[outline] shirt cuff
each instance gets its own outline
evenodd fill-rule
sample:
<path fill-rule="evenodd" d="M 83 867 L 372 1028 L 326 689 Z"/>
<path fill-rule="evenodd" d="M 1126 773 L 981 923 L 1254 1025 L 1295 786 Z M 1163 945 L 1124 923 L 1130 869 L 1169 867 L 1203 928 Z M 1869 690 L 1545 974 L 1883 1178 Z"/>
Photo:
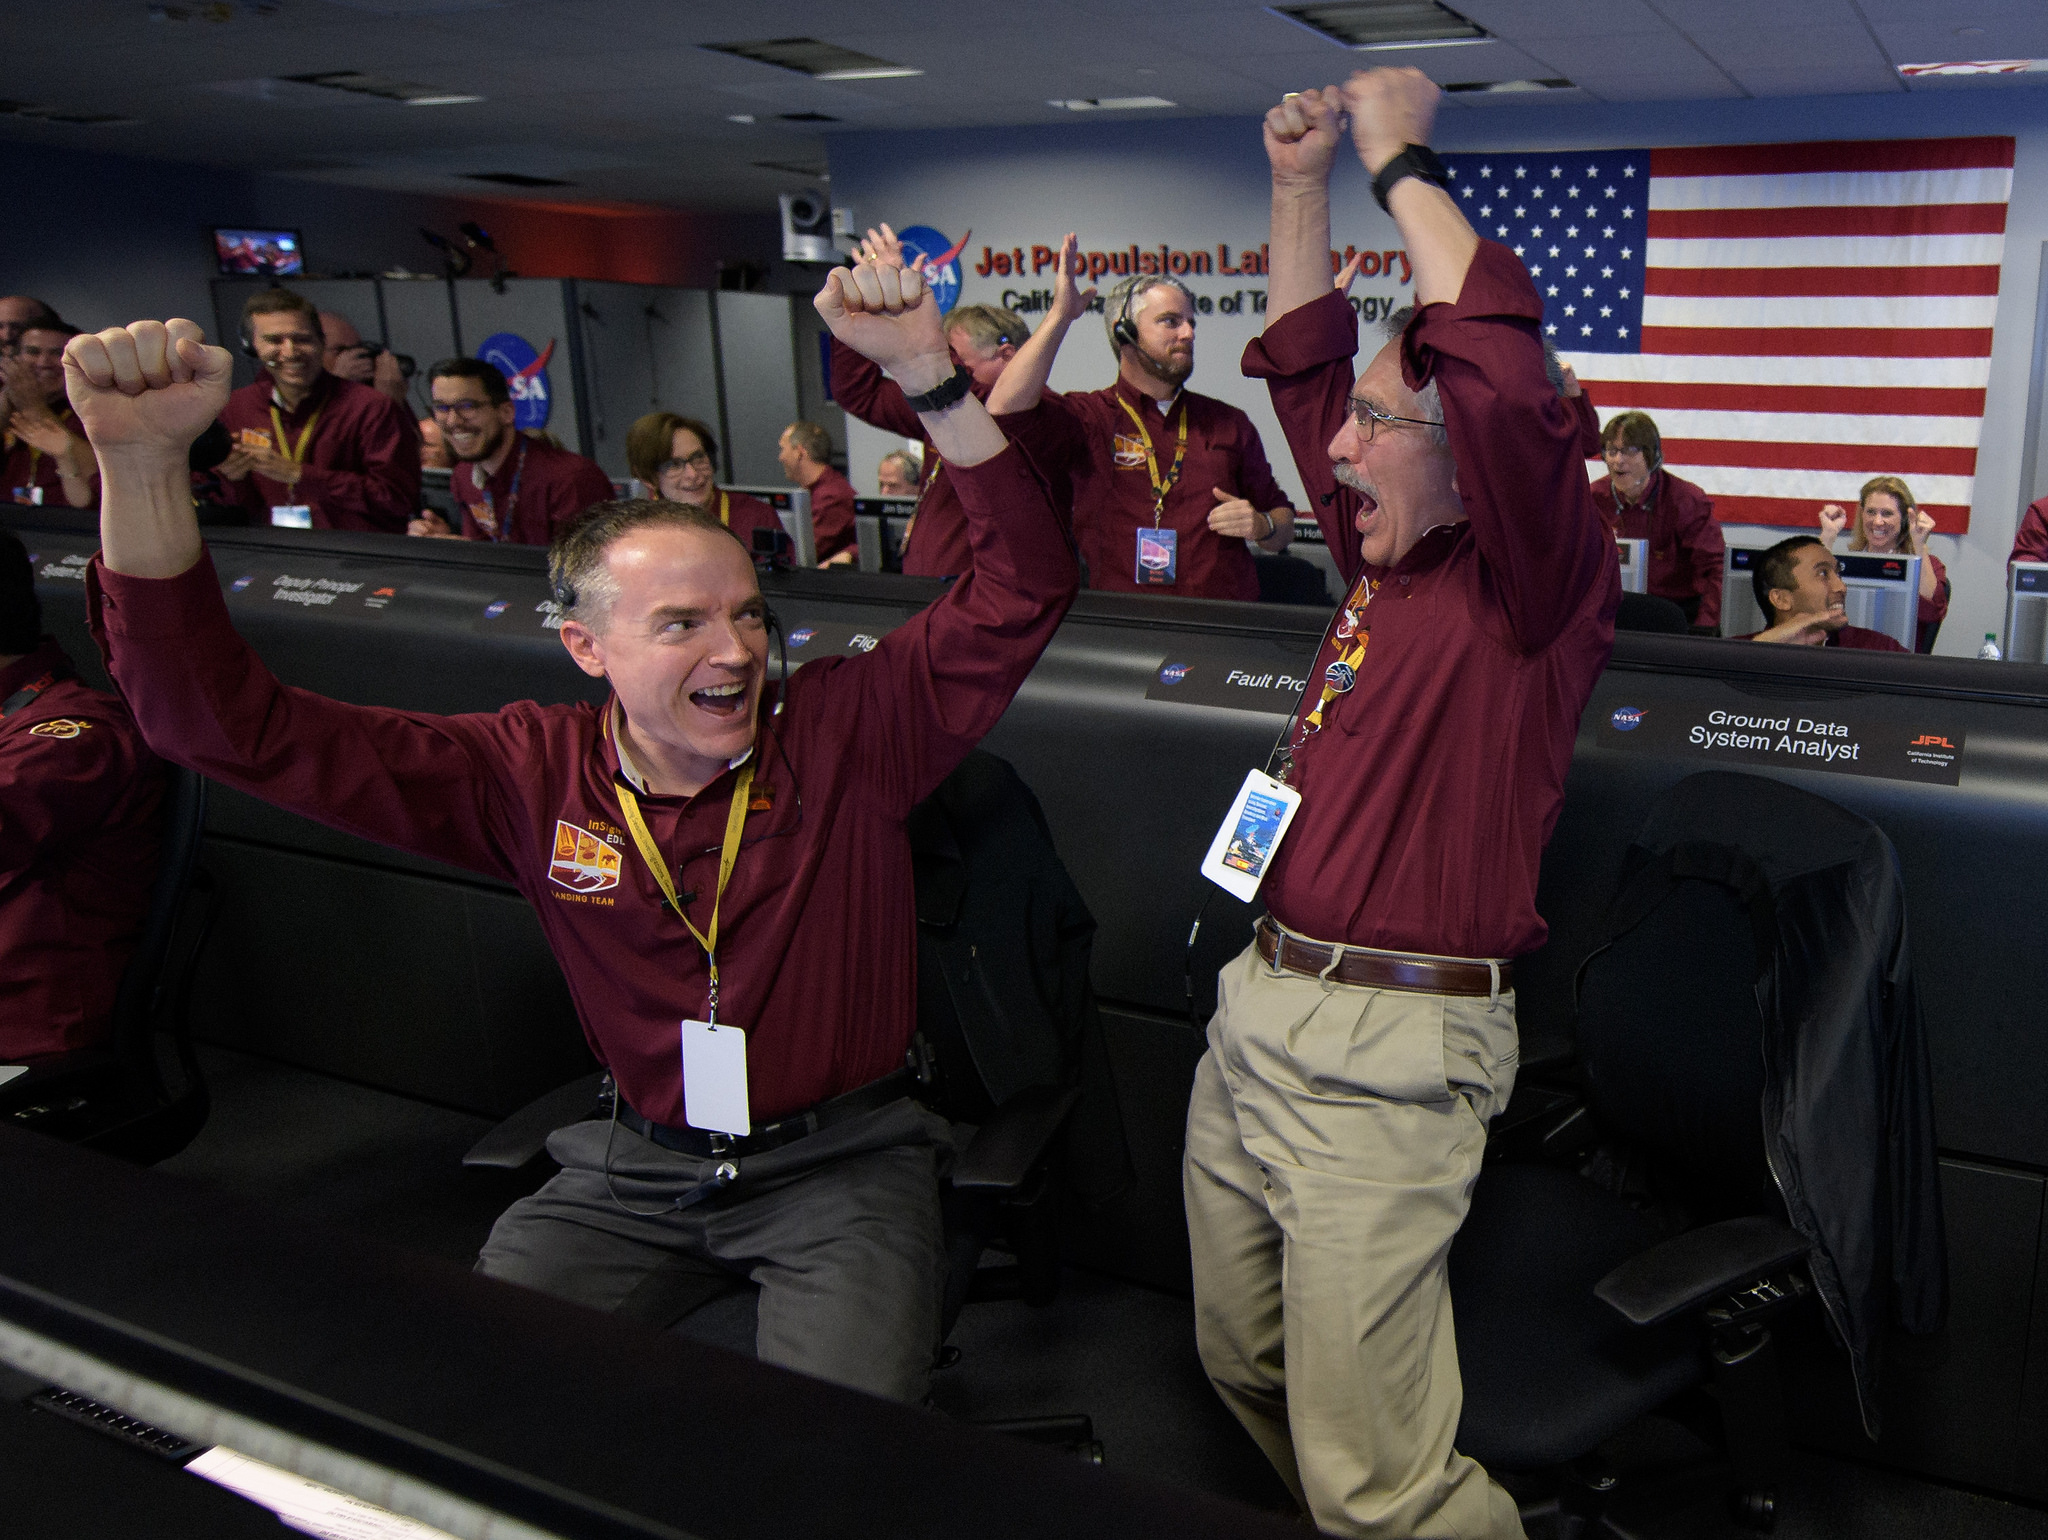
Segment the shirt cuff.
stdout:
<path fill-rule="evenodd" d="M 226 607 L 210 552 L 203 551 L 192 567 L 171 578 L 155 579 L 120 574 L 104 566 L 102 557 L 96 554 L 88 567 L 87 591 L 91 617 L 108 638 L 139 642 L 174 641 L 186 643 L 204 630 L 227 623 Z"/>
<path fill-rule="evenodd" d="M 1274 379 L 1300 375 L 1340 361 L 1350 362 L 1358 350 L 1358 319 L 1347 298 L 1333 289 L 1279 318 L 1247 345 L 1241 360 L 1241 372 L 1249 378 Z"/>

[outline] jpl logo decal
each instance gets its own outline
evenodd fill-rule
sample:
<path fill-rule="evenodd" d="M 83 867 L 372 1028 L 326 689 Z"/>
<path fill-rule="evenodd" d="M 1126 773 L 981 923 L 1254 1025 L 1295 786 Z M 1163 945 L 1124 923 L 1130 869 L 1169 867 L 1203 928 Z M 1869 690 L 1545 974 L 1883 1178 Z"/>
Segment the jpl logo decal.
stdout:
<path fill-rule="evenodd" d="M 1170 662 L 1163 665 L 1159 671 L 1158 678 L 1162 684 L 1177 684 L 1182 682 L 1190 671 L 1190 665 L 1184 663 Z"/>
<path fill-rule="evenodd" d="M 476 352 L 478 358 L 497 367 L 506 377 L 515 409 L 514 425 L 518 430 L 540 429 L 548 425 L 551 409 L 551 396 L 547 368 L 556 344 L 552 339 L 538 354 L 530 343 L 517 334 L 502 331 L 487 338 Z"/>
<path fill-rule="evenodd" d="M 1642 724 L 1645 713 L 1643 708 L 1624 706 L 1616 709 L 1611 715 L 1611 724 L 1616 731 L 1624 732 L 1632 731 Z"/>

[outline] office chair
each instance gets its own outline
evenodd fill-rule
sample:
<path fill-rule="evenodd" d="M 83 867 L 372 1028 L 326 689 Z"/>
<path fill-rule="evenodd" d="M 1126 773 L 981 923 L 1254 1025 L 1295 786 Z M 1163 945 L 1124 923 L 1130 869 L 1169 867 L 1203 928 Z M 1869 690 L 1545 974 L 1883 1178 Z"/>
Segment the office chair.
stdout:
<path fill-rule="evenodd" d="M 154 1164 L 183 1150 L 205 1124 L 211 1104 L 191 1041 L 190 998 L 198 961 L 215 915 L 212 880 L 198 865 L 206 810 L 206 782 L 196 772 L 168 765 L 160 865 L 138 945 L 120 980 L 108 1042 L 41 1061 L 0 1089 L 0 1115 L 21 1126 L 141 1164 Z M 176 1085 L 165 1075 L 157 1035 L 167 1030 L 180 1072 Z"/>
<path fill-rule="evenodd" d="M 1265 603 L 1313 605 L 1331 609 L 1335 601 L 1330 597 L 1324 570 L 1303 558 L 1282 554 L 1255 552 L 1253 557 L 1259 588 L 1259 601 Z"/>
<path fill-rule="evenodd" d="M 1778 963 L 1779 919 L 1770 876 L 1799 866 L 1801 829 L 1818 852 L 1851 824 L 1865 838 L 1871 826 L 1812 794 L 1763 778 L 1713 773 L 1684 781 L 1665 800 L 1717 798 L 1724 817 L 1712 840 L 1629 850 L 1605 929 L 1606 941 L 1581 965 L 1576 1006 L 1578 1089 L 1530 1084 L 1496 1123 L 1469 1216 L 1448 1261 L 1466 1398 L 1458 1447 L 1488 1466 L 1511 1472 L 1559 1471 L 1557 1498 L 1525 1509 L 1525 1517 L 1554 1515 L 1559 1538 L 1629 1535 L 1607 1512 L 1619 1482 L 1601 1447 L 1654 1412 L 1666 1411 L 1726 1451 L 1733 1517 L 1760 1532 L 1773 1528 L 1787 1436 L 1771 1326 L 1783 1314 L 1814 1307 L 1810 1240 L 1791 1225 L 1766 1146 L 1764 985 Z"/>
<path fill-rule="evenodd" d="M 1615 623 L 1617 630 L 1683 635 L 1690 634 L 1685 611 L 1673 601 L 1656 595 L 1623 592 Z"/>

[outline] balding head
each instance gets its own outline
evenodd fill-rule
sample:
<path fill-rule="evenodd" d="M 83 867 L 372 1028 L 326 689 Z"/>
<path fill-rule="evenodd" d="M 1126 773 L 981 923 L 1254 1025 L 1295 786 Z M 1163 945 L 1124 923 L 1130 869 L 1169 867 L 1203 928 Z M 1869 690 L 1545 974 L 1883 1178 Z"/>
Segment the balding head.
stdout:
<path fill-rule="evenodd" d="M 0 356 L 9 357 L 15 356 L 20 344 L 22 334 L 29 323 L 37 321 L 55 322 L 59 319 L 54 309 L 41 300 L 26 296 L 17 295 L 0 298 Z"/>

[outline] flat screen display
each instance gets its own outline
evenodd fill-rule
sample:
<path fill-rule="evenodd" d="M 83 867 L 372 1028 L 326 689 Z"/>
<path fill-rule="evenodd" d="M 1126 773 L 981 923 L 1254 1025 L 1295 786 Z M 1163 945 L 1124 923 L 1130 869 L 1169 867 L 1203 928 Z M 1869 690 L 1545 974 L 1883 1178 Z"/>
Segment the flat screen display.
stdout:
<path fill-rule="evenodd" d="M 219 272 L 229 276 L 287 276 L 304 272 L 303 252 L 299 234 L 296 230 L 215 228 L 213 234 Z"/>

